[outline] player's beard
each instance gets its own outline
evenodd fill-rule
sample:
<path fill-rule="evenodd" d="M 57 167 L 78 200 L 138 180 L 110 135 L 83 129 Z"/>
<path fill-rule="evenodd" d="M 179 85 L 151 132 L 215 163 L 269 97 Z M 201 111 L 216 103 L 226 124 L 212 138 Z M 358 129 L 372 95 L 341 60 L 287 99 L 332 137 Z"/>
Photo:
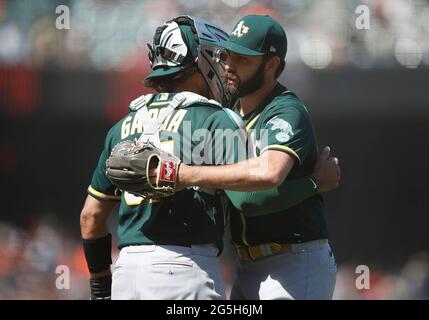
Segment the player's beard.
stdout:
<path fill-rule="evenodd" d="M 261 88 L 264 82 L 264 71 L 266 63 L 265 61 L 262 61 L 260 65 L 253 75 L 247 79 L 243 80 L 236 74 L 230 71 L 227 72 L 226 77 L 232 79 L 236 81 L 236 85 L 229 85 L 226 80 L 226 94 L 229 100 L 227 104 L 228 107 L 232 107 L 235 103 L 238 98 L 244 97 L 256 91 Z"/>

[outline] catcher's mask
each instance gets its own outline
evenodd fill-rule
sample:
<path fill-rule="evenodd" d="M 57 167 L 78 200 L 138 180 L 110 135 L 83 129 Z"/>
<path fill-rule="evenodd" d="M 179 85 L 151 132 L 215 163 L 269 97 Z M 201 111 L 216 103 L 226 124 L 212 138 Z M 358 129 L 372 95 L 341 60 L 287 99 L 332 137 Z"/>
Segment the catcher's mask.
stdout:
<path fill-rule="evenodd" d="M 188 66 L 197 65 L 199 71 L 201 72 L 213 94 L 215 100 L 223 104 L 226 98 L 225 95 L 224 76 L 225 70 L 224 65 L 215 57 L 215 53 L 221 48 L 219 44 L 228 39 L 228 34 L 219 27 L 205 20 L 190 16 L 179 16 L 165 23 L 160 27 L 158 27 L 154 36 L 152 45 L 148 44 L 149 50 L 149 60 L 153 71 L 146 77 L 146 80 L 156 77 L 162 77 L 175 74 L 183 70 Z"/>

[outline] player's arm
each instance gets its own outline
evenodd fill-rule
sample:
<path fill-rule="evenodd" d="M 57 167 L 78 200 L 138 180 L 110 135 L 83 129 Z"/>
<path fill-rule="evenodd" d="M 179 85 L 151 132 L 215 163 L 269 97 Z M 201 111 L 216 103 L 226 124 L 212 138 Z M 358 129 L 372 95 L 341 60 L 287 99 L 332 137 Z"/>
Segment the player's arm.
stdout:
<path fill-rule="evenodd" d="M 314 136 L 309 119 L 302 111 L 301 105 L 294 106 L 292 102 L 284 102 L 291 105 L 286 109 L 282 103 L 275 107 L 261 120 L 263 124 L 261 129 L 261 156 L 230 165 L 205 167 L 193 167 L 181 165 L 178 178 L 179 186 L 189 187 L 194 185 L 209 188 L 227 189 L 238 191 L 253 191 L 279 187 L 284 181 L 294 166 L 299 166 L 311 148 Z"/>
<path fill-rule="evenodd" d="M 178 175 L 178 188 L 197 186 L 205 188 L 224 189 L 229 189 L 239 191 L 253 191 L 271 188 L 279 186 L 284 180 L 294 165 L 295 161 L 294 157 L 282 151 L 274 150 L 267 150 L 258 157 L 237 162 L 243 155 L 237 154 L 247 151 L 234 143 L 226 143 L 225 148 L 217 149 L 218 144 L 220 140 L 217 134 L 219 129 L 225 130 L 232 129 L 237 131 L 238 127 L 234 125 L 227 113 L 223 111 L 218 111 L 208 118 L 204 126 L 213 138 L 205 140 L 212 142 L 213 159 L 217 159 L 217 156 L 223 154 L 223 161 L 215 161 L 215 163 L 225 165 L 215 166 L 189 166 L 185 164 L 180 164 Z M 240 135 L 238 142 L 241 145 L 246 145 L 244 136 Z M 233 159 L 230 155 L 235 155 Z"/>
<path fill-rule="evenodd" d="M 112 128 L 107 135 L 105 145 L 100 157 L 92 178 L 91 184 L 88 189 L 88 195 L 84 204 L 80 217 L 80 225 L 84 252 L 90 273 L 90 279 L 91 299 L 110 299 L 111 293 L 111 274 L 110 270 L 111 260 L 111 235 L 108 229 L 107 222 L 109 214 L 117 205 L 120 200 L 120 196 L 115 193 L 116 189 L 112 184 L 105 174 L 106 170 L 105 163 L 112 146 Z"/>
<path fill-rule="evenodd" d="M 179 168 L 178 183 L 181 187 L 199 186 L 206 188 L 229 189 L 240 191 L 252 191 L 277 187 L 283 182 L 294 165 L 295 161 L 290 155 L 281 151 L 273 150 L 268 150 L 258 157 L 243 161 L 235 164 L 218 166 L 189 166 L 182 163 Z"/>
<path fill-rule="evenodd" d="M 97 243 L 105 243 L 106 249 L 97 251 L 95 255 L 101 255 L 102 252 L 108 253 L 108 257 L 102 257 L 103 261 L 111 261 L 111 236 L 108 229 L 107 222 L 110 212 L 116 207 L 117 203 L 109 201 L 101 201 L 88 194 L 80 216 L 81 235 L 84 243 L 97 246 Z M 110 274 L 110 264 L 102 263 L 97 263 L 91 264 L 90 262 L 95 257 L 91 256 L 87 261 L 90 269 L 91 279 Z"/>
<path fill-rule="evenodd" d="M 189 166 L 185 164 L 180 165 L 178 173 L 178 177 L 177 188 L 180 189 L 185 187 L 198 186 L 205 188 L 224 189 L 230 189 L 240 191 L 249 191 L 260 190 L 279 186 L 284 180 L 294 165 L 295 159 L 288 154 L 284 152 L 276 150 L 268 150 L 259 157 L 237 162 L 243 155 L 238 152 L 247 152 L 241 147 L 246 145 L 245 137 L 240 134 L 238 140 L 229 140 L 225 144 L 221 143 L 223 137 L 219 134 L 219 130 L 226 133 L 229 130 L 237 130 L 238 128 L 225 111 L 218 111 L 210 116 L 203 125 L 210 137 L 206 137 L 207 149 L 213 151 L 212 159 L 217 159 L 213 162 L 208 160 L 206 163 L 224 164 L 215 166 Z M 222 158 L 219 162 L 219 155 Z"/>
<path fill-rule="evenodd" d="M 108 229 L 107 222 L 109 214 L 118 203 L 111 201 L 104 201 L 97 199 L 90 195 L 88 195 L 81 213 L 80 218 L 81 233 L 83 241 L 83 246 L 86 259 L 90 273 L 91 299 L 109 299 L 111 295 L 111 273 L 110 268 L 111 262 L 111 235 Z"/>

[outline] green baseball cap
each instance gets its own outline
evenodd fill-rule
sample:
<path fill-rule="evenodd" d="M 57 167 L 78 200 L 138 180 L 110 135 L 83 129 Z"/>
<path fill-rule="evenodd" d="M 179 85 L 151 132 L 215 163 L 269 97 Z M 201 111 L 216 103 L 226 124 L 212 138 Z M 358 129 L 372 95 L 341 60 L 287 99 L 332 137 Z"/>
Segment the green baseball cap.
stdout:
<path fill-rule="evenodd" d="M 146 80 L 156 77 L 162 77 L 174 74 L 183 70 L 191 63 L 193 63 L 198 55 L 198 45 L 191 27 L 187 25 L 179 25 L 174 22 L 167 23 L 163 29 L 158 29 L 153 40 L 153 47 L 149 47 L 151 51 L 149 56 L 153 70 L 145 79 Z"/>
<path fill-rule="evenodd" d="M 235 53 L 248 56 L 261 56 L 265 54 L 273 54 L 278 56 L 284 60 L 286 56 L 287 48 L 287 39 L 285 31 L 281 25 L 270 16 L 266 15 L 248 15 L 239 20 L 230 36 L 228 40 L 221 43 L 220 45 L 224 48 Z"/>

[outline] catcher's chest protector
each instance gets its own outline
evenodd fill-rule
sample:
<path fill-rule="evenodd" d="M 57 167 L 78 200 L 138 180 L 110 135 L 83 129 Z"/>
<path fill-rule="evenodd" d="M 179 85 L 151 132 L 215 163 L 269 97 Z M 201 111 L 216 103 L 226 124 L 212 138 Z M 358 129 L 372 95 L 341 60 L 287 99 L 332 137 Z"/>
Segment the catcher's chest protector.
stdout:
<path fill-rule="evenodd" d="M 140 117 L 142 126 L 142 133 L 138 140 L 145 142 L 150 140 L 157 148 L 164 149 L 160 141 L 160 129 L 165 119 L 176 109 L 180 107 L 184 108 L 196 103 L 202 103 L 211 104 L 216 106 L 222 108 L 220 104 L 214 100 L 210 100 L 198 94 L 190 92 L 182 92 L 175 95 L 169 105 L 161 111 L 157 119 L 152 119 L 149 114 L 147 107 L 154 98 L 154 94 L 149 94 L 138 98 L 133 101 L 130 106 L 133 110 L 137 110 L 137 116 Z"/>

